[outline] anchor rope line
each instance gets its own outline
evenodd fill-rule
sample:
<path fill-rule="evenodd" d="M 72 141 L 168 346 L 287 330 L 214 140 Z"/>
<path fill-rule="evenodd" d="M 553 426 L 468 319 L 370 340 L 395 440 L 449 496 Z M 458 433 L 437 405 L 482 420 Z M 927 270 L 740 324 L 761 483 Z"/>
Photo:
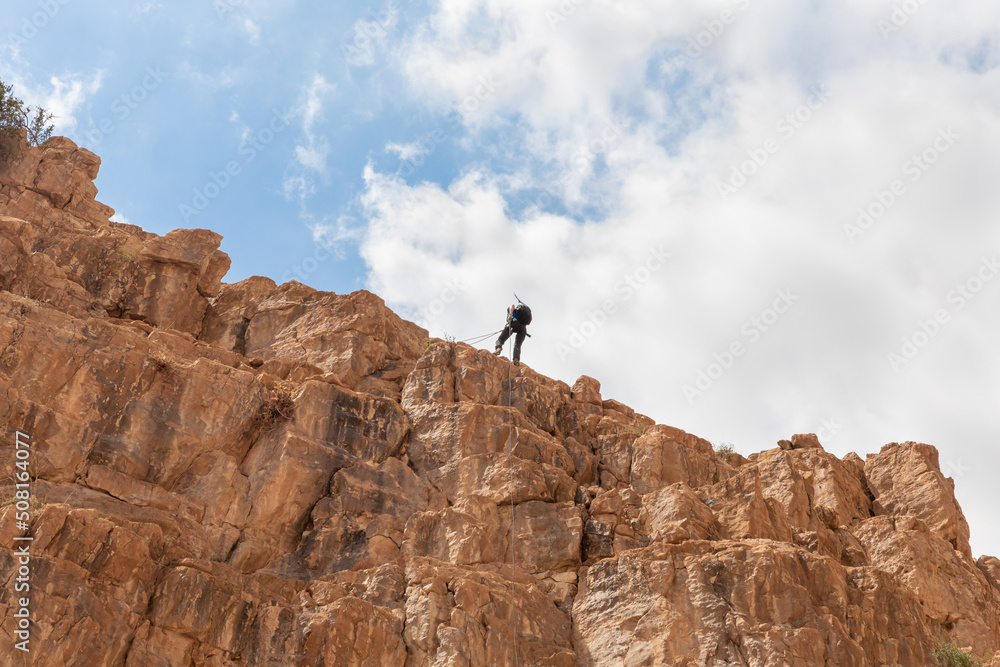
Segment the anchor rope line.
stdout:
<path fill-rule="evenodd" d="M 515 557 L 516 551 L 514 492 L 513 437 L 512 410 L 512 395 L 513 391 L 512 372 L 513 364 L 509 362 L 508 369 L 508 449 L 509 467 L 509 494 L 511 513 L 511 605 L 512 627 L 515 667 L 519 665 L 517 645 L 517 620 L 515 598 Z M 511 352 L 510 343 L 507 350 Z"/>
<path fill-rule="evenodd" d="M 495 335 L 501 334 L 502 329 L 484 335 L 464 340 L 457 341 L 455 342 L 468 343 L 474 345 L 483 341 Z"/>
<path fill-rule="evenodd" d="M 478 344 L 488 339 L 493 336 L 497 335 L 502 332 L 502 329 L 479 336 L 476 336 L 468 339 L 458 340 L 451 340 L 446 342 L 457 343 L 467 343 L 473 345 Z"/>

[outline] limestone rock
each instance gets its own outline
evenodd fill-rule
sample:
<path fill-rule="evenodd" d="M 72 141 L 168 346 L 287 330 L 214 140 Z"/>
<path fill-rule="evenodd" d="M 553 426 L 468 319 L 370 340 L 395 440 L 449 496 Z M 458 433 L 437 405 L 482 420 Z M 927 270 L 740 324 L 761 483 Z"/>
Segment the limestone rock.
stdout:
<path fill-rule="evenodd" d="M 517 568 L 534 574 L 571 568 L 575 571 L 576 566 L 581 563 L 581 545 L 583 534 L 583 520 L 580 510 L 571 502 L 554 503 L 537 501 L 532 501 L 515 506 L 514 527 L 512 541 Z M 509 528 L 509 514 L 502 515 L 502 523 Z M 505 561 L 510 559 L 509 552 Z"/>
<path fill-rule="evenodd" d="M 1000 592 L 1000 559 L 990 556 L 981 556 L 977 561 L 977 565 L 984 574 L 989 582 Z"/>
<path fill-rule="evenodd" d="M 1000 650 L 1000 560 L 970 557 L 968 527 L 932 446 L 893 442 L 866 459 L 825 453 L 814 434 L 798 434 L 761 453 L 720 457 L 705 439 L 654 421 L 603 395 L 598 380 L 582 375 L 572 386 L 465 344 L 429 339 L 426 330 L 399 317 L 369 291 L 340 295 L 259 277 L 223 284 L 229 261 L 211 230 L 175 230 L 162 237 L 109 219 L 113 211 L 96 200 L 97 157 L 62 137 L 40 148 L 22 147 L 0 174 L 0 455 L 14 462 L 14 431 L 31 433 L 31 500 L 20 500 L 11 473 L 0 474 L 0 626 L 14 628 L 17 521 L 27 520 L 32 534 L 30 663 L 0 632 L 0 663 L 39 666 L 209 667 L 346 665 L 469 666 L 523 665 L 847 665 L 927 665 L 942 638 L 988 658 Z"/>
<path fill-rule="evenodd" d="M 950 544 L 929 529 L 923 521 L 914 517 L 897 517 L 877 516 L 863 523 L 854 531 L 867 548 L 874 565 L 891 574 L 911 589 L 919 600 L 929 620 L 939 625 L 938 634 L 946 634 L 959 646 L 971 646 L 976 653 L 1000 649 L 1000 614 L 997 606 L 1000 601 L 1000 592 L 990 584 L 984 573 L 954 550 Z"/>
<path fill-rule="evenodd" d="M 970 560 L 972 556 L 969 544 L 969 526 L 954 496 L 954 481 L 945 477 L 940 471 L 937 449 L 929 445 L 911 442 L 901 443 L 891 443 L 884 446 L 878 454 L 869 454 L 865 466 L 865 471 L 871 490 L 874 495 L 876 512 L 896 516 L 914 516 L 919 518 L 932 530 Z"/>
<path fill-rule="evenodd" d="M 603 401 L 600 392 L 600 382 L 593 378 L 586 376 L 580 376 L 576 381 L 571 388 L 571 394 L 574 401 L 601 406 Z"/>
<path fill-rule="evenodd" d="M 509 570 L 506 578 L 497 573 L 474 571 L 423 558 L 412 558 L 407 565 L 406 623 L 403 635 L 409 650 L 407 665 L 445 665 L 452 664 L 489 665 L 514 664 L 515 643 L 520 663 L 572 667 L 576 662 L 571 639 L 570 621 L 530 579 L 520 578 L 514 583 L 513 604 Z"/>
<path fill-rule="evenodd" d="M 348 387 L 354 387 L 361 379 L 378 371 L 391 362 L 401 360 L 416 360 L 421 354 L 427 331 L 402 320 L 388 309 L 376 295 L 362 291 L 347 295 L 337 295 L 316 291 L 293 281 L 272 289 L 262 279 L 248 279 L 254 282 L 248 287 L 226 287 L 205 319 L 204 333 L 206 340 L 232 344 L 232 349 L 248 357 L 258 357 L 265 360 L 288 357 L 334 374 Z"/>
<path fill-rule="evenodd" d="M 474 495 L 487 498 L 497 504 L 506 503 L 518 504 L 531 501 L 558 502 L 572 501 L 576 492 L 576 485 L 563 471 L 552 466 L 501 454 L 468 456 L 432 472 L 428 477 L 448 498 L 453 503 Z"/>
<path fill-rule="evenodd" d="M 745 539 L 760 538 L 788 542 L 792 542 L 792 527 L 784 507 L 779 501 L 765 496 L 759 469 L 755 466 L 741 470 L 739 474 L 699 491 L 699 497 L 706 506 L 713 510 L 722 529 L 722 535 L 734 539 Z"/>
<path fill-rule="evenodd" d="M 716 458 L 712 445 L 707 441 L 668 426 L 658 425 L 644 431 L 632 444 L 631 485 L 638 492 L 644 494 L 678 482 L 683 482 L 692 487 L 698 487 L 714 483 L 734 473 L 730 467 Z"/>
<path fill-rule="evenodd" d="M 406 523 L 402 546 L 404 553 L 416 556 L 430 557 L 439 561 L 460 565 L 471 565 L 489 563 L 499 563 L 504 557 L 504 550 L 509 543 L 509 523 L 504 527 L 497 504 L 489 499 L 478 496 L 470 496 L 462 499 L 453 506 L 441 510 L 422 512 L 415 515 Z"/>
<path fill-rule="evenodd" d="M 816 435 L 811 433 L 809 434 L 797 434 L 792 436 L 791 440 L 792 448 L 795 449 L 823 449 Z"/>
<path fill-rule="evenodd" d="M 642 527 L 643 497 L 630 488 L 616 488 L 609 490 L 599 490 L 589 504 L 583 536 L 583 558 L 588 562 L 598 559 L 612 557 L 630 549 L 646 545 L 648 541 Z"/>
<path fill-rule="evenodd" d="M 721 535 L 721 529 L 715 515 L 709 507 L 705 505 L 693 490 L 681 481 L 644 498 L 641 518 L 645 534 L 654 542 L 673 544 L 688 540 L 718 540 Z"/>
<path fill-rule="evenodd" d="M 398 459 L 390 458 L 380 465 L 365 461 L 338 471 L 333 477 L 328 494 L 316 503 L 310 515 L 311 530 L 304 531 L 302 543 L 290 563 L 299 564 L 309 571 L 309 576 L 320 576 L 349 569 L 366 568 L 390 563 L 401 564 L 400 549 L 404 544 L 405 529 L 411 520 L 423 513 L 443 509 L 446 503 L 443 496 Z"/>
<path fill-rule="evenodd" d="M 452 403 L 466 401 L 483 405 L 498 405 L 504 384 L 508 380 L 510 365 L 508 361 L 500 359 L 485 350 L 474 350 L 468 346 L 451 343 L 436 342 L 431 344 L 407 377 L 401 398 L 403 406 L 408 409 L 422 403 Z"/>
<path fill-rule="evenodd" d="M 772 664 L 811 665 L 930 664 L 929 633 L 919 604 L 909 590 L 894 583 L 889 576 L 873 568 L 846 569 L 829 559 L 814 555 L 784 543 L 686 542 L 675 545 L 659 545 L 629 552 L 590 567 L 582 581 L 573 609 L 575 643 L 580 665 Z M 891 618 L 883 614 L 888 604 L 893 611 Z M 893 627 L 891 640 L 885 633 L 889 626 Z"/>

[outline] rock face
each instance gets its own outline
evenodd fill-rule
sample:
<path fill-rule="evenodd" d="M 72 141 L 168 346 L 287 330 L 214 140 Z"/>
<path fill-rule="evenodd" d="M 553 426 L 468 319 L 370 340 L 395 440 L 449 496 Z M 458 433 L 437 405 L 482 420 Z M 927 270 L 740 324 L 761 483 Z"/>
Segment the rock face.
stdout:
<path fill-rule="evenodd" d="M 709 442 L 602 398 L 598 381 L 582 376 L 571 387 L 462 344 L 428 340 L 426 331 L 399 318 L 371 293 L 338 295 L 260 278 L 222 284 L 229 262 L 212 231 L 180 229 L 161 237 L 108 221 L 112 211 L 95 200 L 98 157 L 59 138 L 0 172 L 0 494 L 0 664 L 37 666 L 450 665 L 546 665 L 857 666 L 934 664 L 933 652 L 943 639 L 988 660 L 1000 649 L 1000 560 L 987 556 L 972 560 L 968 527 L 932 446 L 892 442 L 866 459 L 829 455 L 813 434 L 799 434 L 749 458 L 718 455 Z M 15 432 L 30 434 L 30 654 L 16 650 L 18 551 Z"/>

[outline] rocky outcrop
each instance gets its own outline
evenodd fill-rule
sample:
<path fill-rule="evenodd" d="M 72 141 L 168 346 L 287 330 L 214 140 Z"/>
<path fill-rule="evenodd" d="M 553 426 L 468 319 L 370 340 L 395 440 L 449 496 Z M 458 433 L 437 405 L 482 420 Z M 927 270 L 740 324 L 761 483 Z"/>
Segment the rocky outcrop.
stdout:
<path fill-rule="evenodd" d="M 12 468 L 15 430 L 31 434 L 31 655 L 15 650 L 12 631 L 0 633 L 0 664 L 151 666 L 322 665 L 509 665 L 628 665 L 929 665 L 942 639 L 989 659 L 1000 647 L 1000 560 L 971 557 L 968 527 L 931 445 L 895 442 L 866 458 L 832 456 L 813 434 L 798 434 L 750 457 L 717 455 L 709 441 L 654 421 L 601 394 L 600 382 L 585 376 L 568 385 L 466 345 L 428 339 L 427 331 L 394 315 L 373 293 L 339 295 L 258 277 L 222 284 L 229 262 L 212 231 L 178 230 L 161 237 L 108 220 L 113 211 L 96 201 L 97 156 L 57 138 L 0 173 L 0 458 Z M 16 627 L 15 477 L 4 471 L 0 486 L 0 627 Z"/>
<path fill-rule="evenodd" d="M 902 445 L 890 442 L 876 455 L 869 455 L 865 465 L 865 474 L 874 497 L 875 507 L 878 513 L 899 516 L 914 516 L 923 520 L 936 534 L 951 544 L 954 549 L 971 559 L 968 524 L 954 496 L 954 481 L 944 477 L 940 470 L 937 450 L 929 445 L 906 443 Z"/>
<path fill-rule="evenodd" d="M 596 563 L 587 569 L 572 610 L 580 665 L 784 665 L 932 665 L 929 647 L 933 642 L 919 602 L 913 592 L 883 571 L 872 567 L 846 568 L 835 561 L 783 542 L 753 540 L 740 542 L 691 540 L 671 545 L 657 544 Z"/>

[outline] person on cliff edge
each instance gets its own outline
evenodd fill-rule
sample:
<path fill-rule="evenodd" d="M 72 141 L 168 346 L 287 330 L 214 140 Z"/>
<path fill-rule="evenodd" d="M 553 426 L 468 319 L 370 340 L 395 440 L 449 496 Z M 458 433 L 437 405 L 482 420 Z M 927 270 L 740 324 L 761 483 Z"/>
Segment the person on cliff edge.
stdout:
<path fill-rule="evenodd" d="M 524 338 L 530 336 L 525 328 L 531 323 L 532 316 L 531 309 L 518 298 L 516 294 L 517 303 L 510 306 L 507 310 L 507 318 L 505 326 L 496 342 L 495 354 L 499 356 L 505 343 L 511 335 L 515 333 L 515 341 L 513 353 L 513 365 L 519 365 L 521 348 Z"/>

